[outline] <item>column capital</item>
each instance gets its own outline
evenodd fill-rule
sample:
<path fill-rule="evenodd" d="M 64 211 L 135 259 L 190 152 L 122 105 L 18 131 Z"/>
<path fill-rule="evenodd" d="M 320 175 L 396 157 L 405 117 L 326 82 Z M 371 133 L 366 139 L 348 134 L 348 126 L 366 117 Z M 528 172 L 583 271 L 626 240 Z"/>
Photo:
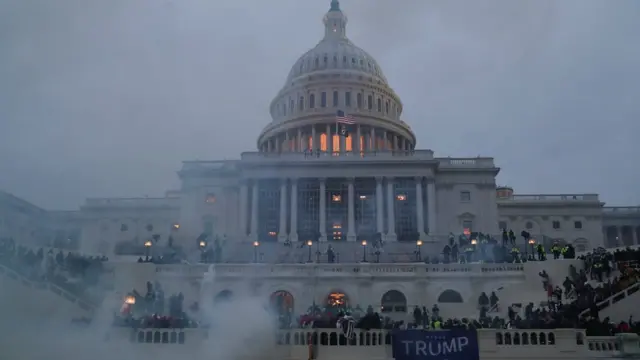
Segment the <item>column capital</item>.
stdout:
<path fill-rule="evenodd" d="M 377 183 L 381 183 L 383 181 L 383 177 L 381 176 L 376 176 L 375 179 Z"/>
<path fill-rule="evenodd" d="M 429 184 L 435 184 L 435 178 L 433 177 L 427 177 L 426 179 L 426 183 Z"/>
<path fill-rule="evenodd" d="M 297 177 L 290 177 L 289 179 L 293 185 L 294 184 L 297 183 L 299 179 L 299 177 L 295 176 Z"/>
<path fill-rule="evenodd" d="M 319 177 L 321 178 L 317 178 L 320 184 L 321 183 L 326 183 L 327 178 L 323 177 Z"/>
<path fill-rule="evenodd" d="M 414 178 L 416 182 L 421 182 L 423 181 L 425 177 L 423 176 L 415 176 Z"/>
<path fill-rule="evenodd" d="M 346 179 L 349 184 L 353 184 L 355 181 L 355 177 L 347 177 Z"/>

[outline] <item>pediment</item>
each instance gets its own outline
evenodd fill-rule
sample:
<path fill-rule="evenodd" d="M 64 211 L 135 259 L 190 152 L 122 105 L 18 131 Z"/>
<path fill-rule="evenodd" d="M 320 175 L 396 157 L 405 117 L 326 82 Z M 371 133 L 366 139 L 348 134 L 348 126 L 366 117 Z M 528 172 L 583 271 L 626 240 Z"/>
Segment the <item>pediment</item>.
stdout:
<path fill-rule="evenodd" d="M 458 216 L 459 219 L 474 219 L 475 217 L 475 215 L 471 213 L 467 212 L 465 212 L 459 215 Z"/>

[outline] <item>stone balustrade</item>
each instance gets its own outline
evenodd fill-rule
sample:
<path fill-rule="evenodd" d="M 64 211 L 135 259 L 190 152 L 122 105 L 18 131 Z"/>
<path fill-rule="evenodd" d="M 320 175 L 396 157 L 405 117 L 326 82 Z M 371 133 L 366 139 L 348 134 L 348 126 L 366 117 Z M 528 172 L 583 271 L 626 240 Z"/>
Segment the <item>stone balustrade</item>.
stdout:
<path fill-rule="evenodd" d="M 596 202 L 600 200 L 598 194 L 528 194 L 526 195 L 513 195 L 507 198 L 500 198 L 499 201 L 531 201 L 542 202 L 546 201 L 550 202 L 559 201 L 581 201 Z"/>
<path fill-rule="evenodd" d="M 276 265 L 256 263 L 258 264 L 218 264 L 214 265 L 216 277 L 223 278 L 235 277 L 242 278 L 296 278 L 303 277 L 336 278 L 373 277 L 379 276 L 405 278 L 449 278 L 459 276 L 464 278 L 483 277 L 492 277 L 499 273 L 502 276 L 509 275 L 525 277 L 524 268 L 526 264 L 515 264 L 511 263 L 499 264 L 482 264 L 478 263 L 464 264 L 431 264 L 417 263 L 395 264 L 360 263 L 342 264 L 319 264 L 315 263 L 301 264 L 280 264 Z M 200 277 L 208 270 L 209 265 L 202 264 L 191 266 L 185 266 L 177 264 L 156 265 L 156 273 L 188 277 Z"/>
<path fill-rule="evenodd" d="M 639 336 L 632 334 L 621 334 L 609 337 L 586 337 L 584 331 L 576 329 L 512 329 L 508 330 L 481 329 L 477 332 L 481 358 L 531 358 L 534 350 L 536 358 L 552 357 L 573 358 L 599 358 L 635 354 L 640 350 Z M 336 329 L 293 329 L 273 333 L 265 336 L 273 336 L 273 345 L 281 350 L 286 349 L 290 359 L 298 358 L 306 359 L 309 344 L 317 348 L 319 358 L 358 357 L 387 359 L 391 358 L 391 332 L 386 330 L 373 330 L 367 331 L 356 329 L 354 338 L 350 340 L 346 339 L 341 331 Z M 210 338 L 210 329 L 145 329 L 111 328 L 106 339 L 111 342 L 125 341 L 132 343 L 151 345 L 187 345 L 191 347 L 206 343 Z"/>

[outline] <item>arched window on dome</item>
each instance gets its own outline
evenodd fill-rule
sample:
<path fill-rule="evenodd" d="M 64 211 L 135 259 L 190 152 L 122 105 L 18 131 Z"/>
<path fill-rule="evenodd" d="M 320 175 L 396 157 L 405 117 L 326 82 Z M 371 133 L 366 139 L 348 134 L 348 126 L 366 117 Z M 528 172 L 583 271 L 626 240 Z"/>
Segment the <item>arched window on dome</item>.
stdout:
<path fill-rule="evenodd" d="M 337 57 L 335 54 L 333 57 L 333 66 L 336 67 L 337 67 L 338 62 Z"/>
<path fill-rule="evenodd" d="M 316 57 L 314 63 L 314 69 L 317 69 L 319 66 L 319 58 Z"/>
<path fill-rule="evenodd" d="M 390 104 L 388 100 L 387 99 L 385 106 L 385 110 L 387 111 L 385 111 L 388 116 L 389 113 L 389 109 L 390 105 L 389 107 Z"/>
<path fill-rule="evenodd" d="M 323 66 L 326 68 L 328 65 L 328 57 L 326 54 L 323 59 Z"/>
<path fill-rule="evenodd" d="M 382 112 L 382 102 L 381 98 L 377 98 L 377 110 L 378 112 Z"/>
<path fill-rule="evenodd" d="M 289 108 L 289 112 L 292 113 L 294 112 L 294 106 L 295 108 L 294 100 L 290 98 L 289 101 L 290 103 Z"/>
<path fill-rule="evenodd" d="M 361 93 L 358 93 L 357 96 L 357 108 L 360 109 L 363 107 L 362 101 L 363 103 L 363 97 Z"/>
<path fill-rule="evenodd" d="M 347 107 L 351 107 L 351 93 L 352 92 L 348 91 L 346 92 L 345 93 L 345 106 Z"/>
<path fill-rule="evenodd" d="M 326 92 L 322 92 L 321 95 L 321 107 L 323 107 L 323 108 L 327 106 L 327 94 Z"/>
<path fill-rule="evenodd" d="M 315 108 L 315 94 L 310 94 L 309 97 L 309 109 L 311 109 Z"/>
<path fill-rule="evenodd" d="M 367 102 L 368 100 L 368 102 L 367 106 L 369 110 L 372 110 L 373 106 L 373 97 L 372 95 L 368 95 Z"/>
<path fill-rule="evenodd" d="M 303 111 L 304 109 L 304 96 L 300 96 L 299 98 L 298 109 L 299 111 Z"/>
<path fill-rule="evenodd" d="M 282 104 L 281 103 L 282 114 L 283 116 L 287 116 L 287 106 L 286 102 Z"/>
<path fill-rule="evenodd" d="M 338 107 L 339 103 L 339 95 L 338 91 L 333 91 L 333 96 L 332 101 L 333 107 Z"/>

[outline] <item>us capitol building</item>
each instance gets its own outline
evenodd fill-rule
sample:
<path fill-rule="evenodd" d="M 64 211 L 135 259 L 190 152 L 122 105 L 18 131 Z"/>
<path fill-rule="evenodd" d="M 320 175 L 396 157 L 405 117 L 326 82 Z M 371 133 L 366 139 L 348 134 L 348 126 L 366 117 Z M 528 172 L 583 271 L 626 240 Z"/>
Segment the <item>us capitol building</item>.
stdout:
<path fill-rule="evenodd" d="M 402 117 L 403 105 L 375 59 L 347 38 L 347 19 L 335 0 L 324 18 L 324 36 L 316 46 L 302 55 L 293 65 L 282 88 L 270 104 L 271 122 L 265 126 L 256 141 L 257 151 L 241 153 L 239 161 L 185 161 L 178 173 L 182 185 L 180 190 L 167 192 L 163 198 L 88 198 L 78 211 L 45 211 L 7 193 L 0 193 L 0 237 L 25 239 L 42 244 L 61 244 L 88 252 L 111 255 L 139 253 L 143 243 L 153 238 L 165 243 L 169 239 L 184 247 L 194 247 L 195 238 L 221 238 L 230 243 L 265 244 L 288 241 L 351 243 L 356 244 L 381 238 L 388 244 L 415 244 L 418 239 L 438 252 L 449 233 L 460 233 L 465 230 L 497 235 L 504 228 L 529 231 L 539 242 L 550 243 L 557 240 L 575 245 L 579 251 L 599 246 L 616 246 L 638 244 L 640 229 L 640 211 L 638 207 L 604 207 L 597 194 L 515 195 L 512 188 L 497 186 L 495 181 L 500 169 L 491 157 L 452 158 L 435 156 L 433 150 L 419 148 L 416 135 Z M 340 109 L 356 121 L 345 138 L 336 131 L 336 114 Z"/>

